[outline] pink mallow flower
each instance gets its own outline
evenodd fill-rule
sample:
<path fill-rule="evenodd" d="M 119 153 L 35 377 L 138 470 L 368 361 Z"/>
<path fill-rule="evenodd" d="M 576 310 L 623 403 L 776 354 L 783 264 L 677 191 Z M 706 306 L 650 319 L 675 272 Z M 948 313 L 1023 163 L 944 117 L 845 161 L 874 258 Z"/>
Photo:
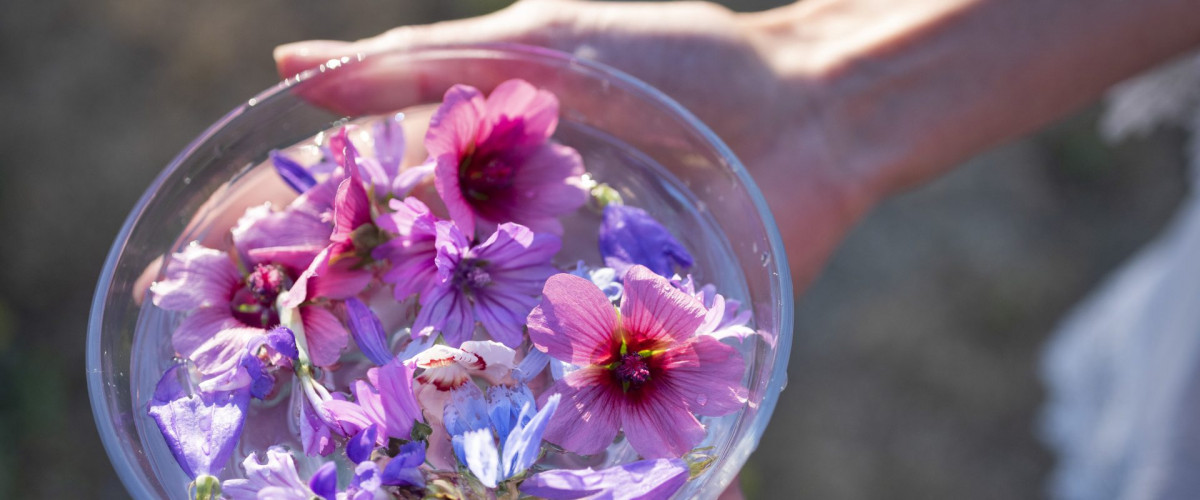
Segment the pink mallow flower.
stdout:
<path fill-rule="evenodd" d="M 562 379 L 540 397 L 563 393 L 563 401 L 550 423 L 544 438 L 573 452 L 587 455 L 604 451 L 621 429 L 634 449 L 645 458 L 674 458 L 692 450 L 703 438 L 706 432 L 695 416 L 721 416 L 738 410 L 744 404 L 746 391 L 740 383 L 745 369 L 740 352 L 707 335 L 696 335 L 707 314 L 702 303 L 672 286 L 666 279 L 637 264 L 626 274 L 619 314 L 599 288 L 586 279 L 567 274 L 554 275 L 545 282 L 542 302 L 528 316 L 529 335 L 535 347 L 555 358 L 581 367 Z"/>
<path fill-rule="evenodd" d="M 458 347 L 471 338 L 478 320 L 494 340 L 513 348 L 521 344 L 526 316 L 536 303 L 535 297 L 545 279 L 556 272 L 550 260 L 562 246 L 560 238 L 552 234 L 536 234 L 528 228 L 514 223 L 502 223 L 491 236 L 481 244 L 473 245 L 453 222 L 441 221 L 436 223 L 436 255 L 434 261 L 425 265 L 437 266 L 437 282 L 419 297 L 421 306 L 412 328 L 415 335 L 431 335 L 440 331 L 449 347 Z"/>
<path fill-rule="evenodd" d="M 277 297 L 291 287 L 295 276 L 287 266 L 261 261 L 248 262 L 250 269 L 244 275 L 227 253 L 192 243 L 180 252 L 172 255 L 167 264 L 164 279 L 153 284 L 151 289 L 153 304 L 165 310 L 190 312 L 171 337 L 176 353 L 192 360 L 199 371 L 206 376 L 215 376 L 237 368 L 248 343 L 279 323 Z M 335 315 L 323 307 L 307 305 L 299 308 L 311 360 L 319 367 L 335 364 L 350 335 Z"/>
<path fill-rule="evenodd" d="M 442 104 L 433 115 L 425 139 L 426 150 L 435 161 L 435 186 L 451 217 L 469 237 L 474 235 L 477 221 L 488 229 L 504 222 L 515 222 L 536 230 L 562 234 L 562 226 L 556 217 L 577 210 L 587 199 L 581 180 L 584 169 L 580 155 L 572 148 L 548 141 L 557 126 L 559 104 L 555 96 L 522 80 L 509 80 L 496 87 L 486 100 L 479 90 L 465 85 L 455 85 L 446 92 Z"/>

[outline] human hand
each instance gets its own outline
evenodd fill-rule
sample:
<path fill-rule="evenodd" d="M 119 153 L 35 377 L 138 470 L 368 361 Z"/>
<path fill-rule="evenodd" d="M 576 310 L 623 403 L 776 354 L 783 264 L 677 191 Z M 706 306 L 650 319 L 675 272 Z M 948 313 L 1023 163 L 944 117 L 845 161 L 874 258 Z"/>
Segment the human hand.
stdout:
<path fill-rule="evenodd" d="M 275 56 L 280 75 L 288 77 L 339 57 L 398 49 L 481 42 L 513 42 L 552 48 L 608 64 L 644 80 L 679 101 L 707 124 L 737 153 L 763 191 L 782 229 L 794 278 L 801 287 L 810 281 L 846 230 L 869 206 L 872 198 L 854 177 L 837 169 L 829 154 L 820 119 L 808 107 L 809 92 L 818 78 L 795 69 L 781 70 L 772 27 L 761 15 L 736 14 L 714 4 L 694 2 L 648 3 L 592 3 L 569 0 L 526 0 L 487 16 L 423 26 L 404 26 L 358 42 L 308 41 L 278 47 Z M 393 109 L 383 88 L 396 88 L 399 81 L 417 81 L 427 88 L 443 89 L 459 80 L 452 74 L 412 75 L 407 68 L 381 65 L 315 99 L 352 115 Z"/>

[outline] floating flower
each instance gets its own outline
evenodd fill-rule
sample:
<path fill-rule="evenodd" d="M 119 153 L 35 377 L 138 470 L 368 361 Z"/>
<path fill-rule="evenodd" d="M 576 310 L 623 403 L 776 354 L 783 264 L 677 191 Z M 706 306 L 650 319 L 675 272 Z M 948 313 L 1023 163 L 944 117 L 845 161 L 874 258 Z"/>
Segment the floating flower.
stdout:
<path fill-rule="evenodd" d="M 165 372 L 156 387 L 147 409 L 148 414 L 154 419 L 175 459 L 187 475 L 196 481 L 197 498 L 208 498 L 220 491 L 215 478 L 223 469 L 240 437 L 249 400 L 249 389 L 206 393 L 196 391 L 186 364 L 176 364 Z"/>
<path fill-rule="evenodd" d="M 324 408 L 338 424 L 345 435 L 353 435 L 373 425 L 378 426 L 377 444 L 382 445 L 390 438 L 410 440 L 414 424 L 422 419 L 422 414 L 413 392 L 413 367 L 397 358 L 385 365 L 368 370 L 366 380 L 357 380 L 352 384 L 355 402 L 344 401 L 336 399 L 324 402 Z"/>
<path fill-rule="evenodd" d="M 193 361 L 199 371 L 207 376 L 220 375 L 236 368 L 249 342 L 280 322 L 277 298 L 293 285 L 292 275 L 286 266 L 264 262 L 253 262 L 248 273 L 242 274 L 235 263 L 226 253 L 193 243 L 171 257 L 166 266 L 165 279 L 154 283 L 151 287 L 153 304 L 164 309 L 190 312 L 174 333 L 172 340 L 176 352 Z M 303 306 L 299 310 L 312 361 L 319 366 L 334 364 L 348 340 L 348 332 L 333 314 L 320 306 Z"/>
<path fill-rule="evenodd" d="M 608 446 L 621 428 L 633 448 L 645 458 L 679 457 L 694 447 L 706 434 L 694 415 L 717 416 L 735 412 L 743 403 L 743 362 L 739 353 L 709 336 L 696 336 L 706 314 L 703 304 L 644 267 L 635 264 L 626 274 L 619 316 L 602 292 L 592 282 L 565 273 L 550 277 L 544 288 L 542 302 L 528 317 L 529 334 L 534 345 L 556 359 L 580 366 L 543 394 L 563 393 L 564 404 L 551 420 L 545 439 L 579 454 L 595 454 Z"/>
<path fill-rule="evenodd" d="M 386 334 L 379 318 L 359 299 L 352 297 L 345 300 L 349 329 L 356 343 L 367 358 L 377 365 L 382 366 L 388 364 L 394 357 L 388 346 Z"/>
<path fill-rule="evenodd" d="M 425 478 L 419 468 L 425 461 L 425 444 L 419 441 L 413 441 L 400 446 L 399 453 L 387 462 L 380 474 L 380 480 L 381 484 L 392 486 L 402 486 L 420 488 L 425 487 Z"/>
<path fill-rule="evenodd" d="M 751 335 L 757 335 L 773 348 L 775 337 L 762 330 L 756 330 L 748 326 L 752 316 L 750 310 L 742 310 L 740 301 L 725 298 L 720 294 L 716 292 L 716 287 L 711 284 L 707 284 L 695 291 L 693 278 L 689 275 L 685 278 L 671 283 L 684 292 L 699 299 L 707 310 L 705 320 L 697 331 L 697 335 L 707 335 L 721 340 L 733 338 L 740 342 Z"/>
<path fill-rule="evenodd" d="M 591 268 L 586 265 L 583 261 L 578 261 L 575 269 L 569 273 L 573 275 L 588 279 L 599 288 L 601 289 L 609 300 L 615 303 L 619 302 L 624 289 L 619 279 L 624 275 L 619 273 L 615 269 L 607 267 Z"/>
<path fill-rule="evenodd" d="M 597 471 L 591 469 L 579 470 L 555 470 L 542 472 L 532 476 L 522 482 L 520 489 L 523 494 L 553 500 L 576 499 L 637 500 L 666 500 L 676 493 L 689 478 L 689 467 L 684 460 L 676 458 L 638 461 Z"/>
<path fill-rule="evenodd" d="M 416 379 L 419 383 L 432 385 L 442 391 L 455 389 L 470 381 L 472 375 L 484 377 L 490 382 L 496 383 L 514 367 L 515 351 L 505 345 L 491 341 L 466 341 L 458 348 L 441 345 L 435 345 L 419 354 L 412 359 L 415 366 L 424 370 Z"/>
<path fill-rule="evenodd" d="M 483 325 L 492 338 L 510 347 L 516 347 L 523 341 L 524 318 L 537 302 L 534 298 L 545 279 L 556 271 L 549 261 L 561 246 L 560 238 L 550 234 L 535 234 L 525 226 L 509 223 L 501 224 L 485 242 L 474 247 L 453 222 L 441 221 L 436 223 L 436 263 L 439 281 L 420 297 L 421 308 L 414 322 L 413 331 L 425 336 L 440 330 L 449 346 L 456 347 L 471 338 L 477 320 Z"/>
<path fill-rule="evenodd" d="M 556 395 L 549 397 L 541 410 L 537 410 L 533 397 L 528 388 L 523 385 L 513 388 L 501 385 L 489 388 L 485 408 L 482 394 L 475 385 L 466 385 L 453 392 L 451 402 L 445 409 L 444 419 L 447 431 L 451 436 L 456 456 L 486 487 L 495 488 L 500 482 L 519 475 L 529 468 L 540 454 L 542 438 L 547 423 L 558 407 L 560 397 Z"/>
<path fill-rule="evenodd" d="M 687 268 L 693 265 L 693 258 L 687 251 L 672 235 L 668 229 L 640 208 L 625 205 L 611 204 L 604 207 L 603 220 L 599 230 L 599 249 L 604 258 L 605 265 L 614 269 L 618 277 L 623 277 L 631 265 L 641 265 L 664 277 L 673 276 L 675 266 Z"/>
<path fill-rule="evenodd" d="M 558 102 L 555 96 L 522 80 L 510 80 L 499 84 L 486 100 L 476 88 L 456 84 L 445 93 L 443 104 L 435 111 L 425 138 L 426 149 L 435 162 L 435 186 L 453 219 L 468 236 L 474 236 L 477 222 L 488 228 L 507 222 L 519 223 L 535 230 L 561 234 L 562 226 L 556 217 L 578 209 L 587 199 L 580 177 L 584 172 L 581 158 L 574 149 L 548 141 L 558 123 Z"/>

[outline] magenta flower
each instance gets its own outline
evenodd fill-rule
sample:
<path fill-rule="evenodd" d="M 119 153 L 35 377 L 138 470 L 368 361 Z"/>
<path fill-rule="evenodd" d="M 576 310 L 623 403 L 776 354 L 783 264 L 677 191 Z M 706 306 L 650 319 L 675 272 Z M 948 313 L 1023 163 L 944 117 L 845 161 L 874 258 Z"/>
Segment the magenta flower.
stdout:
<path fill-rule="evenodd" d="M 425 140 L 426 149 L 435 162 L 435 186 L 451 217 L 468 236 L 474 236 L 477 221 L 488 229 L 504 222 L 516 222 L 536 230 L 561 234 L 562 226 L 556 217 L 578 209 L 586 200 L 586 192 L 581 185 L 580 178 L 584 171 L 581 158 L 574 149 L 548 141 L 558 123 L 558 102 L 555 96 L 522 80 L 509 80 L 498 85 L 486 100 L 476 88 L 457 84 L 446 92 L 443 103 L 433 115 Z"/>
<path fill-rule="evenodd" d="M 711 337 L 697 334 L 707 314 L 701 302 L 673 287 L 667 280 L 637 264 L 626 273 L 619 315 L 601 290 L 586 279 L 567 274 L 554 275 L 544 284 L 542 303 L 528 315 L 529 334 L 534 346 L 555 358 L 581 367 L 558 382 L 541 396 L 563 393 L 563 404 L 551 420 L 545 439 L 573 452 L 588 455 L 604 450 L 621 429 L 634 449 L 645 458 L 674 458 L 690 451 L 706 434 L 694 415 L 721 416 L 738 410 L 744 402 L 745 389 L 739 384 L 745 370 L 739 352 Z"/>
<path fill-rule="evenodd" d="M 437 283 L 420 296 L 421 307 L 412 328 L 415 333 L 426 336 L 440 330 L 450 347 L 458 347 L 471 338 L 477 319 L 494 339 L 513 348 L 521 344 L 526 316 L 536 303 L 535 297 L 545 279 L 556 271 L 549 262 L 562 246 L 559 237 L 551 234 L 538 234 L 519 224 L 504 223 L 482 244 L 472 246 L 467 238 L 453 222 L 436 222 L 436 255 Z"/>
<path fill-rule="evenodd" d="M 244 275 L 226 253 L 193 243 L 171 257 L 166 266 L 165 279 L 150 286 L 154 305 L 167 310 L 190 312 L 175 332 L 172 339 L 176 352 L 192 360 L 199 371 L 207 376 L 224 373 L 236 368 L 248 343 L 279 323 L 279 315 L 276 305 L 277 297 L 293 285 L 293 273 L 288 266 L 260 261 L 248 261 L 249 272 Z M 325 308 L 317 306 L 304 306 L 299 309 L 312 362 L 320 366 L 327 366 L 336 362 L 342 349 L 347 345 L 349 334 L 339 320 Z"/>

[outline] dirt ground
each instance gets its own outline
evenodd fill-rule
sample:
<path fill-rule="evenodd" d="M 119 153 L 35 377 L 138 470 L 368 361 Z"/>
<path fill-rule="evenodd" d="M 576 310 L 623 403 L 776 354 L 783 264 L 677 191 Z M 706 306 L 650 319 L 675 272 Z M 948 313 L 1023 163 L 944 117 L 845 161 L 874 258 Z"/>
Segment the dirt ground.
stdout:
<path fill-rule="evenodd" d="M 1040 348 L 1060 317 L 1092 287 L 1161 228 L 1184 192 L 1180 134 L 1168 132 L 1117 146 L 1104 145 L 1094 133 L 1095 109 L 1072 117 L 1036 135 L 981 156 L 939 181 L 884 203 L 851 234 L 817 284 L 800 297 L 789 381 L 764 440 L 742 474 L 749 498 L 1032 498 L 1040 496 L 1054 460 L 1037 440 L 1037 416 L 1043 393 L 1036 370 Z M 273 45 L 308 38 L 354 39 L 401 24 L 429 22 L 494 10 L 506 2 L 485 0 L 445 2 L 343 0 L 339 2 L 233 1 L 184 2 L 49 0 L 0 3 L 0 108 L 9 118 L 0 124 L 0 397 L 0 498 L 125 497 L 96 434 L 84 379 L 83 353 L 88 307 L 107 248 L 136 199 L 168 161 L 211 122 L 276 80 L 270 56 Z M 778 2 L 733 3 L 747 10 Z"/>

